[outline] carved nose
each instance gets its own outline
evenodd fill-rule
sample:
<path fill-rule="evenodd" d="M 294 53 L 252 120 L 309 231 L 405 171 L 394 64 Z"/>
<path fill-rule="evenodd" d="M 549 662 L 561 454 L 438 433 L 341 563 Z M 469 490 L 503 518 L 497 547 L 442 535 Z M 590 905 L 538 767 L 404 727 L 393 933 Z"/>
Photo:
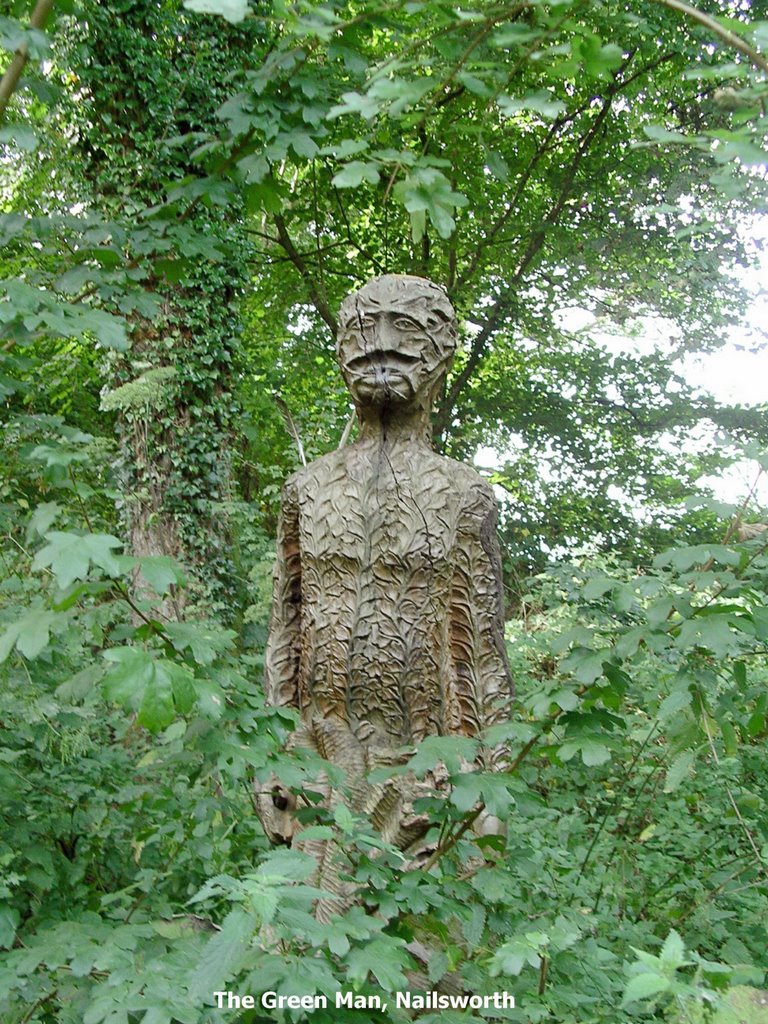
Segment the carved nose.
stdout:
<path fill-rule="evenodd" d="M 392 326 L 387 319 L 382 317 L 377 321 L 374 333 L 374 343 L 376 348 L 385 351 L 397 350 L 399 339 L 397 331 Z"/>

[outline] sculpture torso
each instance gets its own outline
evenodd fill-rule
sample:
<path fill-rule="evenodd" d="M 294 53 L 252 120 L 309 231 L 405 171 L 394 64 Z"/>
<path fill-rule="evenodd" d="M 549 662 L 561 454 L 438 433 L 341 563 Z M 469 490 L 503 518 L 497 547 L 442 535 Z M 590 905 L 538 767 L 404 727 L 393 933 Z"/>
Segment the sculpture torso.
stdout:
<path fill-rule="evenodd" d="M 390 275 L 374 280 L 346 299 L 340 311 L 338 350 L 342 372 L 358 411 L 361 435 L 356 443 L 323 457 L 292 476 L 285 484 L 279 528 L 272 617 L 265 659 L 265 682 L 269 704 L 297 708 L 302 722 L 291 742 L 314 749 L 347 773 L 347 798 L 356 811 L 367 814 L 384 837 L 406 850 L 430 828 L 428 818 L 414 811 L 413 799 L 444 785 L 446 774 L 437 768 L 423 781 L 397 776 L 382 784 L 366 781 L 372 766 L 407 762 L 409 748 L 429 735 L 475 735 L 502 717 L 512 689 L 503 644 L 500 560 L 496 531 L 496 503 L 491 489 L 472 468 L 436 455 L 429 446 L 429 413 L 456 346 L 455 316 L 443 290 L 424 279 Z M 265 831 L 277 841 L 288 841 L 297 834 L 296 796 L 274 779 L 259 793 L 258 804 Z M 328 806 L 342 797 L 327 784 Z M 493 767 L 495 751 L 484 762 Z"/>
<path fill-rule="evenodd" d="M 286 652 L 271 646 L 267 665 L 273 703 L 297 706 L 307 724 L 318 719 L 346 724 L 359 741 L 383 749 L 411 745 L 429 734 L 475 733 L 498 717 L 507 679 L 503 653 L 496 576 L 487 574 L 495 552 L 495 501 L 491 489 L 473 469 L 434 454 L 421 443 L 391 445 L 358 444 L 326 456 L 294 475 L 285 486 L 283 511 L 286 540 L 296 543 L 300 556 L 300 595 L 298 664 L 286 664 Z M 478 573 L 473 561 L 484 562 L 486 571 Z"/>

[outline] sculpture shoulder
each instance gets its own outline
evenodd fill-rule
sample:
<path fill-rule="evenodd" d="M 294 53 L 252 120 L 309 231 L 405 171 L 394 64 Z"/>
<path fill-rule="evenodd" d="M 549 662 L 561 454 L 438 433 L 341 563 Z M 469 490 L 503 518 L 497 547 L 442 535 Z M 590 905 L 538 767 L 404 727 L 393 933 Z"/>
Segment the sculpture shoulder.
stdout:
<path fill-rule="evenodd" d="M 326 482 L 330 479 L 343 473 L 346 467 L 346 449 L 340 449 L 319 457 L 296 471 L 286 479 L 283 487 L 285 495 L 296 497 L 314 484 Z"/>
<path fill-rule="evenodd" d="M 432 457 L 439 465 L 439 470 L 449 478 L 459 497 L 463 511 L 478 514 L 486 514 L 497 511 L 497 501 L 491 486 L 472 466 L 432 453 Z"/>
<path fill-rule="evenodd" d="M 462 510 L 486 515 L 497 508 L 496 498 L 490 485 L 474 468 L 466 464 L 447 458 L 429 450 L 419 450 L 417 466 L 410 455 L 406 456 L 406 465 L 411 472 L 417 471 L 422 480 L 432 478 L 436 484 L 447 486 L 458 501 Z M 356 476 L 361 462 L 371 457 L 362 453 L 354 444 L 319 457 L 293 474 L 285 481 L 283 492 L 283 503 L 301 501 L 302 497 L 320 488 L 325 488 L 348 475 Z"/>

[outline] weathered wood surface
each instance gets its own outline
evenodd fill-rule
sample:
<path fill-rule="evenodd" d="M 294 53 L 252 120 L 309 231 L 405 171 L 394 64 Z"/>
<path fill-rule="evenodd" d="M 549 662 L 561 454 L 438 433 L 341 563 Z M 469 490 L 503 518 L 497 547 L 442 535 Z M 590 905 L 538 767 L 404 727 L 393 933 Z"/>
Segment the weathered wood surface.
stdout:
<path fill-rule="evenodd" d="M 347 772 L 350 805 L 371 818 L 384 837 L 404 849 L 414 848 L 428 824 L 411 809 L 414 797 L 443 784 L 438 777 L 371 786 L 364 779 L 372 768 L 404 762 L 416 743 L 430 735 L 473 736 L 506 715 L 512 690 L 503 643 L 500 559 L 496 530 L 497 506 L 491 487 L 469 466 L 441 457 L 431 449 L 429 416 L 434 396 L 442 384 L 456 347 L 456 318 L 443 290 L 421 278 L 391 275 L 375 279 L 346 299 L 340 312 L 338 350 L 341 369 L 358 411 L 359 440 L 304 467 L 285 483 L 279 528 L 272 617 L 265 660 L 266 698 L 273 705 L 297 708 L 302 722 L 292 744 L 310 747 Z M 276 783 L 259 798 L 265 828 L 276 841 L 290 841 L 295 832 L 295 798 Z M 340 798 L 328 789 L 328 802 Z"/>

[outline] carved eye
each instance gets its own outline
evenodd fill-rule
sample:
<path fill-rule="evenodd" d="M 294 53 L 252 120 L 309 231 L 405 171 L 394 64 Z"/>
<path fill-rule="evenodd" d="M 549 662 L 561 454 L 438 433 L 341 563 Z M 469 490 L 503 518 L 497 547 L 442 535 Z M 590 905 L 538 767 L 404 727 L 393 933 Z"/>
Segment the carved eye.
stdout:
<path fill-rule="evenodd" d="M 419 324 L 407 317 L 401 316 L 394 321 L 394 325 L 398 330 L 405 331 L 416 331 L 421 329 Z"/>
<path fill-rule="evenodd" d="M 373 329 L 375 326 L 375 319 L 370 316 L 364 316 L 360 318 L 360 323 L 363 329 Z"/>

